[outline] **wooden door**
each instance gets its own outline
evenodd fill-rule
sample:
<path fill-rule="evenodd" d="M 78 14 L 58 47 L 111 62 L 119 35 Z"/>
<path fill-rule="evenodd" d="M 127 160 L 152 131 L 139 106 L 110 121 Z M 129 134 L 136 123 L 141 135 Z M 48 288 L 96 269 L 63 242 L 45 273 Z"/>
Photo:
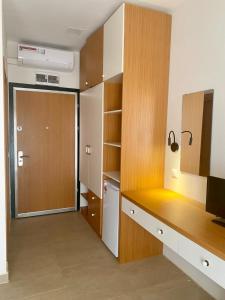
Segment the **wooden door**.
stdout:
<path fill-rule="evenodd" d="M 65 94 L 45 92 L 27 91 L 16 91 L 16 105 L 17 129 L 16 133 L 17 139 L 16 151 L 23 151 L 23 166 L 18 166 L 17 160 L 17 173 L 16 177 L 17 185 L 16 201 L 17 209 L 17 216 L 23 216 L 24 213 L 34 213 L 57 209 L 62 209 L 73 208 L 75 204 L 75 97 L 71 94 Z"/>
<path fill-rule="evenodd" d="M 86 64 L 87 72 L 87 84 L 88 88 L 95 86 L 103 81 L 103 27 L 101 27 L 88 38 L 87 43 L 87 58 L 86 56 L 87 62 L 87 66 Z"/>
<path fill-rule="evenodd" d="M 88 38 L 87 42 L 81 50 L 80 53 L 80 87 L 81 91 L 85 91 L 85 90 L 94 86 L 102 82 L 103 80 L 103 27 L 101 27 Z"/>

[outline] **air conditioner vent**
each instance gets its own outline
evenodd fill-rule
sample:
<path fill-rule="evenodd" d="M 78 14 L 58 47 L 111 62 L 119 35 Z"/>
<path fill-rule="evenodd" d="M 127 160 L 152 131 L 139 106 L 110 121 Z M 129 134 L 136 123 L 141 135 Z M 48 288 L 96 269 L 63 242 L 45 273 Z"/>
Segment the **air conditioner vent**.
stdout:
<path fill-rule="evenodd" d="M 55 84 L 57 84 L 58 86 L 59 82 L 59 76 L 53 75 L 48 75 L 48 83 Z"/>
<path fill-rule="evenodd" d="M 36 74 L 36 82 L 39 83 L 47 83 L 48 82 L 48 78 L 47 74 Z"/>
<path fill-rule="evenodd" d="M 58 75 L 46 74 L 41 73 L 37 73 L 35 74 L 36 84 L 38 84 L 59 85 L 60 81 L 60 77 Z"/>

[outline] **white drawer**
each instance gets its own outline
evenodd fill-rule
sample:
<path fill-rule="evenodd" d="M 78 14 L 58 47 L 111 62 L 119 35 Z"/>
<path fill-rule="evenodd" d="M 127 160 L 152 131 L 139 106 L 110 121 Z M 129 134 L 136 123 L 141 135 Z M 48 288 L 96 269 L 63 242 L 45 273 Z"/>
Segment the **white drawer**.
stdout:
<path fill-rule="evenodd" d="M 179 239 L 178 254 L 195 267 L 214 281 L 218 284 L 224 288 L 225 288 L 225 261 L 221 259 L 205 249 L 183 236 L 181 235 L 180 234 Z"/>
<path fill-rule="evenodd" d="M 122 200 L 122 211 L 135 221 L 137 223 L 166 245 L 172 249 L 176 252 L 178 251 L 178 238 L 179 234 L 177 232 L 154 217 L 123 197 Z"/>

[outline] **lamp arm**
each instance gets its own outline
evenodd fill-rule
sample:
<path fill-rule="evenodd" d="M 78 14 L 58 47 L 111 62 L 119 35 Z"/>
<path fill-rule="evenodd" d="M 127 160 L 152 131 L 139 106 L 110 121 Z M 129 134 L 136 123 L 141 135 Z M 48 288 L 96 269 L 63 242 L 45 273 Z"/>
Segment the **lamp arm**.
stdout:
<path fill-rule="evenodd" d="M 190 134 L 189 145 L 192 145 L 193 140 L 193 136 L 191 131 L 187 130 L 183 131 L 182 130 L 181 134 L 188 133 Z"/>

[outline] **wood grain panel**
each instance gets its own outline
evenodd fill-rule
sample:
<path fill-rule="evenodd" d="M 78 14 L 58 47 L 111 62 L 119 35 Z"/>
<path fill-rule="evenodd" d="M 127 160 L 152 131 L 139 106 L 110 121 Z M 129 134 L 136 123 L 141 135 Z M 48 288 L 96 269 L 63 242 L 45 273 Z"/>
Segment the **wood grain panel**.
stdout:
<path fill-rule="evenodd" d="M 88 196 L 88 214 L 87 219 L 89 223 L 98 235 L 101 236 L 101 232 L 102 216 L 102 200 L 96 196 L 93 192 L 89 191 Z"/>
<path fill-rule="evenodd" d="M 101 27 L 96 31 L 88 38 L 86 48 L 87 46 L 87 63 L 86 67 L 87 73 L 87 78 L 88 86 L 89 88 L 94 86 L 102 82 L 103 80 L 103 27 Z"/>
<path fill-rule="evenodd" d="M 200 165 L 201 146 L 202 134 L 203 115 L 204 105 L 204 92 L 199 92 L 195 93 L 189 94 L 183 96 L 182 117 L 182 131 L 188 130 L 192 132 L 193 142 L 191 146 L 189 144 L 190 135 L 188 133 L 182 134 L 181 143 L 181 171 L 199 175 Z"/>
<path fill-rule="evenodd" d="M 87 45 L 84 45 L 80 52 L 80 90 L 83 91 L 87 89 L 86 83 L 87 79 Z"/>
<path fill-rule="evenodd" d="M 163 246 L 161 242 L 154 237 L 148 232 L 125 214 L 121 212 L 120 240 L 119 259 L 120 263 L 124 263 L 141 259 L 145 258 L 150 256 L 161 255 L 163 250 Z"/>
<path fill-rule="evenodd" d="M 18 192 L 17 196 L 18 202 L 18 213 L 41 211 L 61 208 L 74 207 L 75 196 L 74 192 L 75 172 L 75 154 L 74 150 L 75 144 L 75 99 L 73 95 L 24 91 L 17 91 L 16 97 L 17 113 L 17 125 L 22 127 L 22 131 L 17 133 L 17 149 L 23 151 L 25 155 L 29 155 L 29 158 L 24 158 L 24 167 L 18 167 Z"/>
<path fill-rule="evenodd" d="M 211 221 L 216 218 L 215 216 L 206 212 L 203 204 L 198 203 L 198 202 L 187 198 L 177 193 L 163 189 L 157 189 L 149 190 L 129 192 L 124 192 L 123 196 L 131 201 L 136 205 L 140 207 L 158 219 L 194 242 L 223 259 L 225 259 L 225 228 Z"/>
<path fill-rule="evenodd" d="M 203 117 L 202 132 L 201 148 L 200 159 L 200 166 L 199 175 L 202 176 L 209 176 L 210 174 L 210 170 L 211 152 L 211 148 L 212 130 L 212 126 L 213 106 L 213 92 L 210 93 L 204 95 L 204 101 Z"/>
<path fill-rule="evenodd" d="M 119 110 L 122 108 L 122 81 L 121 83 L 117 83 L 105 82 L 104 85 L 104 111 L 108 111 Z"/>
<path fill-rule="evenodd" d="M 167 107 L 169 64 L 170 50 L 171 20 L 171 16 L 160 12 L 142 8 L 127 4 L 125 7 L 125 50 L 124 61 L 123 94 L 122 141 L 121 164 L 121 191 L 132 190 L 150 187 L 162 187 L 164 174 L 164 159 Z"/>
<path fill-rule="evenodd" d="M 104 162 L 103 171 L 119 171 L 120 169 L 120 164 L 121 150 L 120 148 L 106 145 L 104 145 L 104 154 L 103 152 L 104 158 Z"/>
<path fill-rule="evenodd" d="M 104 116 L 104 142 L 116 142 L 120 143 L 121 141 L 121 114 L 108 114 Z"/>

